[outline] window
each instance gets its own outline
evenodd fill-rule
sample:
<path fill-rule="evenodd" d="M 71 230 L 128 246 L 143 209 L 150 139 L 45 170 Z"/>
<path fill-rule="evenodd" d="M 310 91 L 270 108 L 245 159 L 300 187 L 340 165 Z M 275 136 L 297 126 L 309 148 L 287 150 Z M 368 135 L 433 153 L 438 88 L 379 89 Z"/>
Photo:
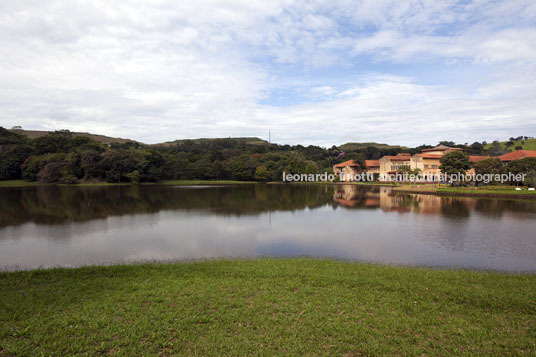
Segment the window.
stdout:
<path fill-rule="evenodd" d="M 429 168 L 429 165 L 424 165 L 424 168 L 427 169 Z"/>
<path fill-rule="evenodd" d="M 432 165 L 433 170 L 434 169 L 437 169 L 438 167 L 438 165 Z"/>

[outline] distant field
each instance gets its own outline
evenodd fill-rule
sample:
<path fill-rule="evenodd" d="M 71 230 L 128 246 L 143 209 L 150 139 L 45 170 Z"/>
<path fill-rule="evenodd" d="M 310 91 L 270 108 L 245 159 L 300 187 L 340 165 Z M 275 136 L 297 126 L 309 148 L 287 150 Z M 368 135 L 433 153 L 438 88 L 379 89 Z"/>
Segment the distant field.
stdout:
<path fill-rule="evenodd" d="M 354 150 L 363 149 L 370 146 L 374 147 L 378 149 L 397 149 L 408 150 L 410 149 L 404 146 L 392 145 L 381 143 L 369 142 L 359 143 L 353 142 L 349 142 L 338 146 L 339 149 L 345 151 L 350 151 Z"/>
<path fill-rule="evenodd" d="M 536 139 L 529 139 L 525 140 L 518 140 L 514 141 L 514 145 L 513 145 L 508 148 L 507 149 L 506 144 L 509 141 L 500 142 L 501 147 L 508 151 L 514 151 L 516 146 L 522 146 L 524 151 L 525 150 L 536 150 Z M 488 149 L 492 146 L 492 144 L 489 144 L 485 145 L 485 148 Z"/>
<path fill-rule="evenodd" d="M 92 134 L 85 132 L 73 132 L 73 135 L 79 136 L 83 136 L 88 137 L 98 142 L 105 144 L 117 143 L 136 142 L 136 141 L 128 139 L 119 138 L 115 138 L 102 135 Z M 53 131 L 24 130 L 23 130 L 9 130 L 21 134 L 31 139 L 38 138 L 47 135 Z"/>
<path fill-rule="evenodd" d="M 167 142 L 155 144 L 157 146 L 172 146 L 178 144 L 184 143 L 188 141 L 197 144 L 209 143 L 212 141 L 227 139 L 234 141 L 243 142 L 246 144 L 261 145 L 268 144 L 268 142 L 264 140 L 257 137 L 230 137 L 228 138 L 208 138 L 188 139 L 184 139 Z"/>

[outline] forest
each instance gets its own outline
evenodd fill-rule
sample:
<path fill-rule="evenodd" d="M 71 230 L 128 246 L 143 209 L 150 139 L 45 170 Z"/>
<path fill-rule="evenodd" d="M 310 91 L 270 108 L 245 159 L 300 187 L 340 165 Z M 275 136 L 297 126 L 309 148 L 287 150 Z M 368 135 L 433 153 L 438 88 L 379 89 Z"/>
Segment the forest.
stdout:
<path fill-rule="evenodd" d="M 369 145 L 343 145 L 339 147 L 324 148 L 319 146 L 279 145 L 260 140 L 252 141 L 245 138 L 231 138 L 196 140 L 182 140 L 164 145 L 148 145 L 135 142 L 113 143 L 105 144 L 86 136 L 78 135 L 66 130 L 55 131 L 37 138 L 29 138 L 14 130 L 10 130 L 0 127 L 0 180 L 15 180 L 20 179 L 50 183 L 71 184 L 81 182 L 103 181 L 112 183 L 131 182 L 155 182 L 161 180 L 193 179 L 202 180 L 279 181 L 284 171 L 301 174 L 320 173 L 331 170 L 332 165 L 351 159 L 363 165 L 366 159 L 378 159 L 385 155 L 395 155 L 402 151 L 414 154 L 432 146 L 424 145 L 414 148 L 408 148 L 370 143 Z M 468 155 L 499 155 L 505 152 L 503 146 L 476 142 L 470 145 L 444 141 L 439 144 L 463 148 Z"/>

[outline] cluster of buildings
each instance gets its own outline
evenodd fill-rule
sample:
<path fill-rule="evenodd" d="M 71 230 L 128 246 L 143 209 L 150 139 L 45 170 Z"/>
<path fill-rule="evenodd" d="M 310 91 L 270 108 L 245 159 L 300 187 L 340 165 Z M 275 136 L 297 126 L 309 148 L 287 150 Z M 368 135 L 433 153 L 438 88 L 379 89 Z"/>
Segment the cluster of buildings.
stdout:
<path fill-rule="evenodd" d="M 430 149 L 424 149 L 420 153 L 413 155 L 406 153 L 401 153 L 391 156 L 384 156 L 378 160 L 365 160 L 365 167 L 363 168 L 357 163 L 352 160 L 347 161 L 333 166 L 333 172 L 344 180 L 349 180 L 349 176 L 354 176 L 363 172 L 377 174 L 382 177 L 386 177 L 406 169 L 413 170 L 419 169 L 419 175 L 428 178 L 432 181 L 441 174 L 440 165 L 441 158 L 447 153 L 455 151 L 464 151 L 460 148 L 454 148 L 441 145 Z M 536 151 L 532 150 L 517 150 L 497 157 L 505 164 L 511 161 L 521 159 L 527 157 L 536 157 Z M 470 155 L 469 160 L 472 166 L 479 161 L 490 158 L 490 156 Z M 471 168 L 467 174 L 474 173 Z"/>

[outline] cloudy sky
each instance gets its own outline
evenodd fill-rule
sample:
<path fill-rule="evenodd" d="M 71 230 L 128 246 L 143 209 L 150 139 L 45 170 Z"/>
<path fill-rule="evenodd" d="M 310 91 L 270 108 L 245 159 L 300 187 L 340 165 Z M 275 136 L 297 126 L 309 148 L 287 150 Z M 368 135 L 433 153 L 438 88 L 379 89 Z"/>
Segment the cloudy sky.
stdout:
<path fill-rule="evenodd" d="M 269 129 L 276 143 L 330 145 L 353 141 L 373 141 L 407 145 L 434 144 L 441 140 L 464 142 L 499 139 L 520 135 L 536 136 L 536 2 L 531 0 L 487 1 L 341 1 L 281 0 L 109 1 L 0 0 L 0 126 L 20 125 L 27 129 L 45 130 L 66 129 L 130 138 L 149 143 L 185 138 L 247 136 L 267 138 Z"/>

